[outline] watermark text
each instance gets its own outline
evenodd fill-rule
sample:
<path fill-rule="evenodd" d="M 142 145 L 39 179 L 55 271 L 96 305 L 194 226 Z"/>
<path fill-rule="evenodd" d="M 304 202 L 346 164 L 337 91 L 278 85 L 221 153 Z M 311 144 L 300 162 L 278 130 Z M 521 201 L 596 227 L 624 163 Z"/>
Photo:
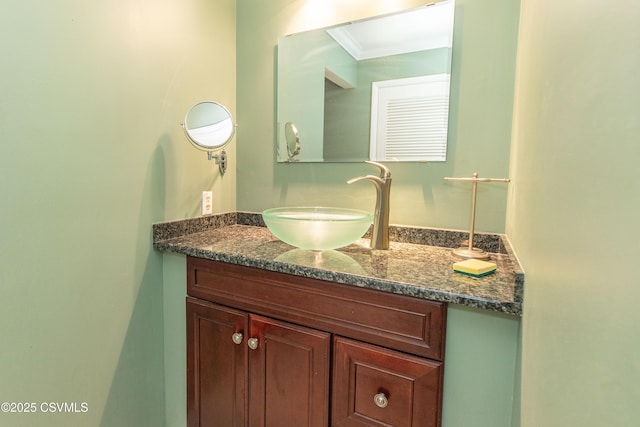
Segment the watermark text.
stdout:
<path fill-rule="evenodd" d="M 64 414 L 75 413 L 79 414 L 89 412 L 89 404 L 86 402 L 60 402 L 56 401 L 46 402 L 29 402 L 22 401 L 18 402 L 4 402 L 0 404 L 0 413 L 39 413 Z"/>

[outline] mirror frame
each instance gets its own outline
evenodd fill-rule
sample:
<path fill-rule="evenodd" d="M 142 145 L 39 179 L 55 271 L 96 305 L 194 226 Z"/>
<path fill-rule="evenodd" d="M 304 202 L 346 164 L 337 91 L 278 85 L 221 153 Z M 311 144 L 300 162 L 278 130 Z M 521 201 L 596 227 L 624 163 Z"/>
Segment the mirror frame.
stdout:
<path fill-rule="evenodd" d="M 235 134 L 236 126 L 233 120 L 233 117 L 228 109 L 223 105 L 214 101 L 201 101 L 192 106 L 185 115 L 183 126 L 184 131 L 187 138 L 194 147 L 203 151 L 211 152 L 222 149 L 231 142 Z M 216 145 L 211 146 L 205 145 L 191 134 L 187 124 L 189 116 L 194 110 L 205 104 L 211 104 L 217 106 L 223 110 L 229 118 L 231 122 L 231 130 L 226 140 Z"/>
<path fill-rule="evenodd" d="M 208 152 L 208 160 L 215 160 L 219 167 L 221 175 L 225 173 L 228 165 L 226 152 L 223 148 L 229 144 L 234 137 L 237 125 L 233 120 L 233 117 L 228 109 L 223 105 L 214 101 L 202 101 L 197 103 L 189 109 L 185 115 L 184 121 L 182 125 L 187 140 L 197 149 Z M 224 141 L 216 145 L 205 145 L 191 134 L 187 122 L 188 124 L 189 115 L 197 108 L 205 104 L 210 104 L 220 108 L 226 115 L 231 123 L 231 129 L 229 134 Z M 221 149 L 220 155 L 214 155 L 213 152 Z"/>

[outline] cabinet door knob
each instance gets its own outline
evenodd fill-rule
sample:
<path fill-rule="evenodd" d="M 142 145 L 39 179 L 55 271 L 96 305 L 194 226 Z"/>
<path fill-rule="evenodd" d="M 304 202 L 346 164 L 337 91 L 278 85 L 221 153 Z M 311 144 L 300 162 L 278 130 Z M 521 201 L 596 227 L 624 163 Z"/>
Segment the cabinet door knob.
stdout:
<path fill-rule="evenodd" d="M 386 395 L 383 393 L 379 393 L 374 396 L 374 402 L 377 406 L 381 408 L 385 408 L 388 404 L 388 400 Z"/>
<path fill-rule="evenodd" d="M 243 339 L 243 334 L 239 332 L 232 334 L 232 339 L 234 343 L 238 345 L 242 343 Z"/>
<path fill-rule="evenodd" d="M 259 340 L 256 338 L 251 338 L 249 339 L 248 340 L 248 347 L 253 350 L 255 350 L 257 349 L 259 344 Z"/>

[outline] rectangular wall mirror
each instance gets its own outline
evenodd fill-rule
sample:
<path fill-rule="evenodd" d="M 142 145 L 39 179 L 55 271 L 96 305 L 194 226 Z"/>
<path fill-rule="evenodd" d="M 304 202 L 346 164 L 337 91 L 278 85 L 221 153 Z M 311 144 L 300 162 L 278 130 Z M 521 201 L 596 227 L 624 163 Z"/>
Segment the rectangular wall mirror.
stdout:
<path fill-rule="evenodd" d="M 277 103 L 277 162 L 360 162 L 365 160 L 386 161 L 446 161 L 446 154 L 454 12 L 454 0 L 443 0 L 432 4 L 396 13 L 281 37 L 278 42 Z"/>

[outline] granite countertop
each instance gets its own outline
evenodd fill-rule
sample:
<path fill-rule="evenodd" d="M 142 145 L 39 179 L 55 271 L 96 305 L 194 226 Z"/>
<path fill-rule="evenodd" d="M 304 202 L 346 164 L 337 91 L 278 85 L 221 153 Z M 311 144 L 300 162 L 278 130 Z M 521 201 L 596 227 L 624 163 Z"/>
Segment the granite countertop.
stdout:
<path fill-rule="evenodd" d="M 521 316 L 524 274 L 506 236 L 495 234 L 476 234 L 474 241 L 475 245 L 491 253 L 491 260 L 497 264 L 497 272 L 480 279 L 452 272 L 452 264 L 461 259 L 452 254 L 451 249 L 462 245 L 468 234 L 462 231 L 394 226 L 390 227 L 391 250 L 383 251 L 370 250 L 367 236 L 344 248 L 317 253 L 295 248 L 279 240 L 265 228 L 260 214 L 237 212 L 157 224 L 153 225 L 153 243 L 156 250 L 181 254 L 351 285 L 427 299 L 452 303 Z"/>

